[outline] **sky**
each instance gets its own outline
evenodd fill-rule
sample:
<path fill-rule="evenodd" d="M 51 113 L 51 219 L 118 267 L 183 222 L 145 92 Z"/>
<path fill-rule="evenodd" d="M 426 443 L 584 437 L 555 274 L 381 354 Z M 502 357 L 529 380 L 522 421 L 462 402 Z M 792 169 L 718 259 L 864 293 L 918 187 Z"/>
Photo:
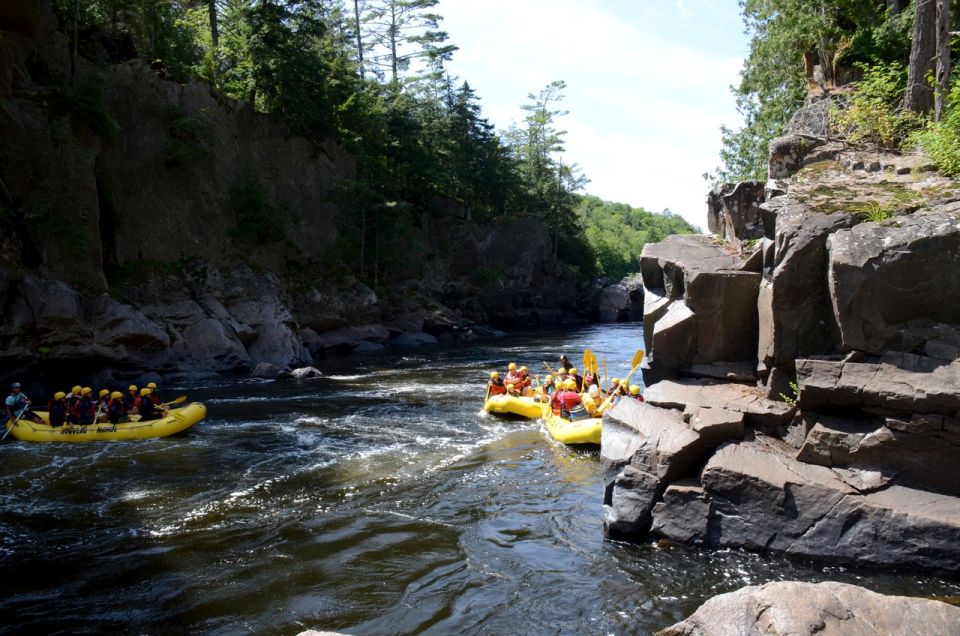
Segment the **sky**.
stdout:
<path fill-rule="evenodd" d="M 530 93 L 537 93 L 555 79 L 567 82 L 563 109 L 570 112 L 556 122 L 558 129 L 567 131 L 565 162 L 578 164 L 589 181 L 584 192 L 658 213 L 667 208 L 706 231 L 706 196 L 709 186 L 701 176 L 717 167 L 721 145 L 720 126 L 739 127 L 742 123 L 729 87 L 737 83 L 748 45 L 736 0 L 440 0 L 434 11 L 444 17 L 440 27 L 449 33 L 449 42 L 460 47 L 447 67 L 451 74 L 470 83 L 481 99 L 484 116 L 502 130 L 523 119 L 522 107 Z"/>

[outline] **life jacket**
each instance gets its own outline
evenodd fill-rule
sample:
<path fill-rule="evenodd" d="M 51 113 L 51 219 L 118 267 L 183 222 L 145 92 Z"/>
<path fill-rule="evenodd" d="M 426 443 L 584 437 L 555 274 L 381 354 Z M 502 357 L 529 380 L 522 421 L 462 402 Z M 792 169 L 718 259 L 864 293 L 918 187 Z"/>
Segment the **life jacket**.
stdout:
<path fill-rule="evenodd" d="M 63 400 L 51 400 L 48 406 L 48 410 L 49 414 L 48 419 L 51 426 L 55 427 L 63 425 L 67 414 L 67 403 Z"/>
<path fill-rule="evenodd" d="M 506 393 L 506 388 L 504 382 L 499 379 L 495 381 L 492 380 L 488 382 L 489 388 L 489 396 L 501 395 Z"/>
<path fill-rule="evenodd" d="M 562 390 L 555 393 L 551 402 L 554 414 L 565 418 L 569 418 L 569 414 L 571 409 L 581 404 L 581 399 L 579 394 L 574 391 L 568 390 Z"/>
<path fill-rule="evenodd" d="M 126 411 L 122 398 L 118 399 L 110 399 L 107 405 L 106 410 L 108 419 L 111 423 L 115 424 L 119 423 L 120 419 L 125 415 Z"/>
<path fill-rule="evenodd" d="M 77 417 L 79 423 L 84 425 L 93 423 L 95 411 L 94 406 L 94 401 L 90 398 L 86 396 L 81 397 L 76 406 L 75 416 Z"/>
<path fill-rule="evenodd" d="M 71 394 L 66 401 L 66 420 L 70 423 L 79 423 L 79 416 L 78 405 L 80 401 L 80 396 Z"/>
<path fill-rule="evenodd" d="M 158 393 L 155 391 L 151 393 L 149 397 L 151 401 L 154 405 L 159 405 L 160 403 L 160 399 Z"/>
<path fill-rule="evenodd" d="M 137 400 L 137 406 L 141 421 L 146 420 L 158 419 L 159 416 L 156 408 L 153 403 L 149 398 L 149 396 L 143 396 Z"/>
<path fill-rule="evenodd" d="M 125 408 L 127 412 L 128 412 L 134 408 L 136 408 L 139 398 L 129 393 L 123 395 L 122 400 Z"/>
<path fill-rule="evenodd" d="M 522 382 L 522 377 L 516 372 L 508 372 L 504 379 L 504 384 L 514 384 L 515 387 L 519 387 Z"/>
<path fill-rule="evenodd" d="M 532 386 L 532 380 L 529 373 L 525 373 L 521 372 L 519 375 L 521 382 L 520 381 L 521 388 L 526 388 Z"/>

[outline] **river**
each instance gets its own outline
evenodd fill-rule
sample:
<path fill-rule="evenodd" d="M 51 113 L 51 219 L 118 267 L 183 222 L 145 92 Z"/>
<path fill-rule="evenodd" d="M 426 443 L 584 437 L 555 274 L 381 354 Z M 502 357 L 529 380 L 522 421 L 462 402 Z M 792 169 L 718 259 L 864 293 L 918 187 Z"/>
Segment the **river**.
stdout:
<path fill-rule="evenodd" d="M 577 450 L 551 442 L 536 422 L 507 422 L 481 414 L 484 375 L 514 360 L 538 374 L 563 351 L 577 362 L 585 345 L 607 362 L 611 375 L 623 375 L 643 333 L 637 324 L 510 336 L 500 339 L 324 362 L 320 380 L 271 382 L 234 380 L 198 387 L 161 387 L 167 400 L 183 392 L 208 405 L 208 418 L 183 435 L 164 439 L 108 444 L 33 444 L 7 441 L 0 445 L 0 627 L 1 633 L 292 634 L 311 627 L 355 634 L 645 634 L 682 619 L 712 595 L 773 580 L 841 580 L 890 594 L 959 596 L 960 583 L 929 577 L 825 566 L 731 550 L 707 551 L 605 541 L 602 532 L 602 490 L 598 450 Z"/>

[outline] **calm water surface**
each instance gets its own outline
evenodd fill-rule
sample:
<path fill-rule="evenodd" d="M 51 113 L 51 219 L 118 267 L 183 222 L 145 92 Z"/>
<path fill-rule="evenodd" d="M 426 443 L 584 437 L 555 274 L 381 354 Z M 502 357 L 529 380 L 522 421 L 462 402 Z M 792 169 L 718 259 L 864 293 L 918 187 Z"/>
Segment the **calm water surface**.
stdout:
<path fill-rule="evenodd" d="M 611 375 L 622 375 L 642 339 L 639 325 L 513 336 L 491 341 L 324 363 L 322 380 L 295 382 L 232 381 L 200 387 L 166 388 L 167 400 L 185 392 L 208 405 L 208 418 L 180 437 L 127 443 L 42 445 L 7 441 L 0 445 L 0 626 L 2 633 L 293 634 L 310 627 L 357 634 L 644 634 L 681 620 L 709 597 L 749 584 L 788 579 L 848 581 L 885 593 L 958 596 L 959 583 L 934 578 L 824 567 L 736 551 L 704 551 L 618 543 L 602 538 L 602 492 L 598 450 L 575 450 L 551 442 L 537 423 L 500 421 L 480 413 L 485 374 L 514 360 L 540 373 L 563 352 L 578 362 L 585 345 L 607 361 Z"/>

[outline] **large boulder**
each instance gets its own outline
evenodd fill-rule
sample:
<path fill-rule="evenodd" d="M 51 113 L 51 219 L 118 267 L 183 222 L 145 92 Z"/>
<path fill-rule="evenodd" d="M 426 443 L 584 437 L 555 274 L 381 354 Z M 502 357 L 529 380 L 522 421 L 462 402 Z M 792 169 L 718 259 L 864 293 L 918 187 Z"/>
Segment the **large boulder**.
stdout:
<path fill-rule="evenodd" d="M 622 313 L 627 310 L 631 302 L 630 296 L 627 290 L 623 285 L 617 284 L 604 287 L 600 295 L 598 302 L 598 310 L 600 322 L 616 322 Z"/>
<path fill-rule="evenodd" d="M 779 179 L 789 177 L 805 165 L 805 159 L 813 150 L 824 143 L 822 140 L 814 139 L 804 135 L 794 134 L 789 134 L 784 136 L 773 139 L 769 144 L 768 175 L 770 179 Z"/>
<path fill-rule="evenodd" d="M 657 243 L 649 243 L 644 246 L 641 255 L 641 272 L 645 288 L 650 289 L 665 289 L 667 297 L 676 298 L 682 297 L 684 292 L 684 273 L 688 271 L 715 271 L 731 269 L 736 271 L 742 264 L 742 259 L 730 249 L 716 244 L 707 236 L 696 234 L 689 235 L 672 235 Z"/>
<path fill-rule="evenodd" d="M 793 458 L 793 449 L 776 440 L 760 437 L 755 441 L 727 444 L 709 459 L 700 476 L 707 518 L 697 520 L 696 527 L 707 529 L 700 539 L 705 545 L 778 552 L 799 556 L 893 567 L 905 566 L 943 572 L 955 572 L 960 565 L 960 548 L 955 539 L 960 529 L 960 498 L 896 485 L 869 471 L 829 468 L 802 463 Z M 684 498 L 665 499 L 653 514 L 670 518 L 682 513 L 670 501 L 684 502 Z M 667 538 L 685 542 L 690 532 L 673 533 L 669 522 L 657 525 Z"/>
<path fill-rule="evenodd" d="M 828 239 L 830 296 L 844 349 L 879 354 L 891 349 L 904 350 L 902 324 L 917 319 L 960 325 L 960 278 L 955 274 L 960 268 L 960 202 L 936 206 L 930 211 L 897 218 L 888 224 L 865 223 L 833 233 Z"/>
<path fill-rule="evenodd" d="M 759 206 L 765 199 L 765 183 L 757 181 L 747 181 L 734 184 L 728 183 L 719 185 L 708 194 L 708 227 L 711 232 L 718 235 L 731 244 L 739 248 L 742 241 L 762 238 L 763 231 Z"/>
<path fill-rule="evenodd" d="M 733 634 L 756 636 L 772 634 L 798 636 L 876 636 L 882 634 L 956 634 L 960 625 L 960 608 L 938 601 L 922 598 L 882 595 L 858 586 L 831 581 L 812 583 L 793 581 L 780 581 L 757 586 L 750 586 L 711 598 L 685 620 L 659 632 L 656 636 L 727 636 Z"/>
<path fill-rule="evenodd" d="M 604 479 L 605 531 L 615 535 L 643 536 L 649 527 L 653 508 L 669 484 L 682 478 L 695 475 L 709 451 L 728 439 L 743 437 L 743 415 L 717 409 L 695 410 L 687 418 L 680 411 L 659 408 L 636 400 L 622 400 L 604 416 L 601 445 L 601 467 Z"/>
<path fill-rule="evenodd" d="M 708 363 L 720 361 L 734 361 L 755 358 L 757 345 L 756 335 L 758 322 L 757 303 L 761 274 L 743 271 L 723 271 L 715 272 L 693 271 L 686 276 L 686 304 L 697 317 L 697 348 L 694 363 Z"/>

